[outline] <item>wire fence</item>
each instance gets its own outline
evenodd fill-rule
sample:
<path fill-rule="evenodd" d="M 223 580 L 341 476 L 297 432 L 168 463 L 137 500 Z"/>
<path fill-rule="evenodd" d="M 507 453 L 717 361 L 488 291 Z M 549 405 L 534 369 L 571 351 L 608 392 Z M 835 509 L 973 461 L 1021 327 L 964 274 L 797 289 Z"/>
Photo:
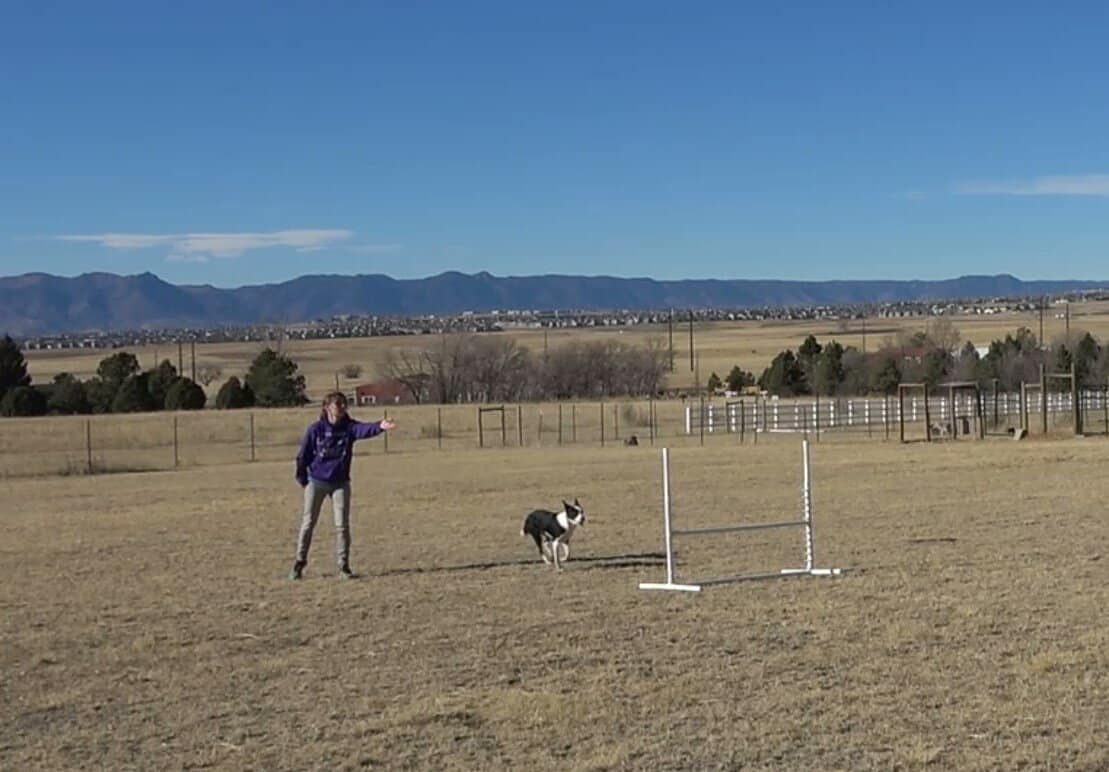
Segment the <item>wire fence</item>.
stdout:
<path fill-rule="evenodd" d="M 425 405 L 351 409 L 359 420 L 395 419 L 398 427 L 384 436 L 356 444 L 356 454 L 470 451 L 486 448 L 518 447 L 669 445 L 764 442 L 777 435 L 839 433 L 889 440 L 899 439 L 900 406 L 896 398 L 786 399 L 752 397 L 739 399 L 691 400 L 636 400 L 488 405 Z M 0 419 L 0 477 L 167 470 L 181 467 L 292 460 L 304 429 L 319 416 L 317 408 L 276 409 Z M 1021 424 L 1022 403 L 1027 413 L 1023 421 L 1039 432 L 1041 424 L 1026 417 L 1039 414 L 1046 402 L 1049 432 L 1070 424 L 1074 406 L 1070 393 L 1051 393 L 1023 400 L 1015 394 L 985 395 L 981 407 L 986 433 L 1003 432 Z M 973 397 L 950 399 L 940 396 L 929 398 L 927 414 L 935 426 L 955 427 L 954 434 L 968 434 L 975 415 Z M 1079 391 L 1084 431 L 1109 433 L 1109 402 L 1105 388 Z M 924 435 L 925 412 L 923 398 L 905 399 L 905 427 L 909 436 Z"/>

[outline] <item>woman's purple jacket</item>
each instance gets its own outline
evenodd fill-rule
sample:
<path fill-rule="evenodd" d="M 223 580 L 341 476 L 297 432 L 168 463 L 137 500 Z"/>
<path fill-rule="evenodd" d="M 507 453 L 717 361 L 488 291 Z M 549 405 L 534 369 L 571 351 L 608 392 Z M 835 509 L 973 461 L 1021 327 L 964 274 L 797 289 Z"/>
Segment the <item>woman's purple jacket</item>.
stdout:
<path fill-rule="evenodd" d="M 344 415 L 336 424 L 332 424 L 324 417 L 310 425 L 302 438 L 296 458 L 296 480 L 301 486 L 306 485 L 309 479 L 330 484 L 342 484 L 349 481 L 354 441 L 375 436 L 382 432 L 380 422 L 359 422 Z"/>

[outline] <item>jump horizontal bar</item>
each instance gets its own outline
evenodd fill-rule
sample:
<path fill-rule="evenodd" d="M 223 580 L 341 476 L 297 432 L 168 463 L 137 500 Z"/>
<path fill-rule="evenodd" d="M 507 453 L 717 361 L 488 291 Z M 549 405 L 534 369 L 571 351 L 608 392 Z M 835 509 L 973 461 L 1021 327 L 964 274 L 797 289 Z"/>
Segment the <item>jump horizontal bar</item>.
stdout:
<path fill-rule="evenodd" d="M 701 580 L 699 586 L 708 586 L 738 582 L 779 578 L 783 576 L 797 576 L 801 575 L 824 576 L 840 575 L 840 569 L 783 569 L 777 572 L 741 575 L 719 579 Z"/>
<path fill-rule="evenodd" d="M 644 590 L 667 590 L 676 591 L 701 592 L 701 585 L 693 585 L 669 583 L 639 583 L 639 589 Z"/>
<path fill-rule="evenodd" d="M 801 520 L 783 522 L 751 524 L 732 526 L 713 527 L 694 529 L 672 529 L 671 534 L 678 535 L 718 534 L 722 533 L 768 529 L 805 525 L 807 521 Z"/>

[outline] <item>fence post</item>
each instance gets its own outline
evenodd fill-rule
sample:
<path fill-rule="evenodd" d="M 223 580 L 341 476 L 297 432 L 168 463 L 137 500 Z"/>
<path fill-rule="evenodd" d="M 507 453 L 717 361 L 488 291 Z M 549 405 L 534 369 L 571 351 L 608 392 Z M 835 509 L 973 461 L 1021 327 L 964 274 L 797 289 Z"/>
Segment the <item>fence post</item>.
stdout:
<path fill-rule="evenodd" d="M 517 416 L 518 438 L 518 445 L 523 448 L 523 439 L 522 416 L 522 405 L 518 403 L 517 408 Z"/>
<path fill-rule="evenodd" d="M 576 443 L 576 403 L 571 403 L 571 444 Z"/>
<path fill-rule="evenodd" d="M 820 404 L 819 398 L 819 394 L 816 394 L 814 402 L 814 410 L 815 438 L 818 443 L 820 440 L 820 412 L 819 408 Z"/>
<path fill-rule="evenodd" d="M 1020 384 L 1020 388 L 1018 410 L 1018 415 L 1021 429 L 1029 431 L 1028 422 L 1027 399 L 1026 383 L 1022 381 Z"/>
<path fill-rule="evenodd" d="M 250 461 L 253 462 L 256 460 L 256 450 L 255 427 L 255 417 L 253 411 L 249 415 L 249 428 L 250 450 Z"/>
<path fill-rule="evenodd" d="M 383 438 L 384 452 L 388 454 L 388 444 L 389 432 L 383 432 Z M 388 413 L 387 409 L 383 411 L 383 420 L 388 420 Z"/>
<path fill-rule="evenodd" d="M 507 437 L 506 430 L 506 419 L 504 410 L 504 406 L 502 403 L 500 410 L 501 422 L 502 444 L 502 448 L 506 446 L 507 442 L 506 437 Z"/>
<path fill-rule="evenodd" d="M 563 407 L 561 401 L 558 404 L 558 433 L 557 442 L 560 447 L 562 445 L 563 437 Z"/>
<path fill-rule="evenodd" d="M 932 425 L 929 401 L 930 397 L 927 383 L 926 381 L 923 388 L 924 396 L 924 407 L 925 429 L 926 441 L 931 442 L 932 438 L 931 432 L 932 430 Z"/>
<path fill-rule="evenodd" d="M 537 446 L 542 447 L 543 416 L 542 409 L 538 409 L 538 419 L 537 442 Z"/>
<path fill-rule="evenodd" d="M 599 403 L 600 429 L 600 441 L 602 449 L 605 445 L 605 425 L 603 401 Z"/>
<path fill-rule="evenodd" d="M 1076 373 L 1076 366 L 1072 361 L 1070 369 L 1072 406 L 1075 435 L 1082 435 L 1082 421 L 1081 410 L 1079 402 L 1079 394 Z"/>
<path fill-rule="evenodd" d="M 437 409 L 437 445 L 438 449 L 442 449 L 442 408 L 440 405 Z"/>
<path fill-rule="evenodd" d="M 173 464 L 176 469 L 179 465 L 179 455 L 178 432 L 178 419 L 175 414 L 172 421 L 173 429 Z"/>
<path fill-rule="evenodd" d="M 477 409 L 477 417 L 479 440 L 479 448 L 484 448 L 483 431 L 482 413 L 480 406 Z"/>
<path fill-rule="evenodd" d="M 904 425 L 905 421 L 904 404 L 904 392 L 900 387 L 898 390 L 898 412 L 900 417 L 899 420 L 899 439 L 901 443 L 905 443 L 905 432 Z M 913 397 L 914 403 L 913 415 L 915 420 L 915 397 Z"/>
<path fill-rule="evenodd" d="M 86 419 L 86 443 L 87 465 L 87 471 L 90 476 L 93 472 L 93 466 L 91 440 L 91 419 Z"/>
<path fill-rule="evenodd" d="M 1046 434 L 1048 430 L 1048 393 L 1046 387 L 1046 375 L 1045 366 L 1041 364 L 1039 369 L 1040 375 L 1041 405 L 1041 423 L 1042 433 Z"/>
<path fill-rule="evenodd" d="M 654 445 L 655 435 L 655 407 L 653 397 L 649 399 L 649 425 L 650 441 L 652 446 Z M 1109 418 L 1106 422 L 1107 432 L 1109 432 Z M 1106 405 L 1109 405 L 1109 401 L 1107 401 Z"/>
<path fill-rule="evenodd" d="M 620 439 L 619 424 L 619 411 L 618 413 L 619 403 L 613 403 L 614 423 L 614 439 Z"/>
<path fill-rule="evenodd" d="M 766 427 L 765 420 L 765 399 L 756 396 L 753 408 L 752 422 L 753 444 L 758 445 L 759 430 L 759 407 L 761 401 L 763 413 L 762 417 L 763 421 L 762 425 L 764 432 Z"/>
<path fill-rule="evenodd" d="M 1109 436 L 1109 386 L 1107 386 L 1106 391 L 1103 392 L 1102 397 L 1102 405 L 1104 413 L 1104 433 Z"/>
<path fill-rule="evenodd" d="M 700 445 L 704 446 L 705 410 L 704 396 L 702 394 L 699 398 L 699 421 L 698 419 L 699 429 Z"/>

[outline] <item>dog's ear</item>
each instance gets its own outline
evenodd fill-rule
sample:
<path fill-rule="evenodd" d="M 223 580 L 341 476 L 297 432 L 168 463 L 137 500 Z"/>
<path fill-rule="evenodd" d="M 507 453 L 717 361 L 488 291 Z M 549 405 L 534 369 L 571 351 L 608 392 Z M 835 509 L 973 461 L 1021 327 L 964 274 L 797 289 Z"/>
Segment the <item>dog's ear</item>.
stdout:
<path fill-rule="evenodd" d="M 563 508 L 564 511 L 568 511 L 572 507 L 565 501 L 567 500 L 562 500 Z"/>
<path fill-rule="evenodd" d="M 577 497 L 575 497 L 574 501 L 574 505 L 580 509 L 581 508 L 580 505 L 579 501 Z"/>

